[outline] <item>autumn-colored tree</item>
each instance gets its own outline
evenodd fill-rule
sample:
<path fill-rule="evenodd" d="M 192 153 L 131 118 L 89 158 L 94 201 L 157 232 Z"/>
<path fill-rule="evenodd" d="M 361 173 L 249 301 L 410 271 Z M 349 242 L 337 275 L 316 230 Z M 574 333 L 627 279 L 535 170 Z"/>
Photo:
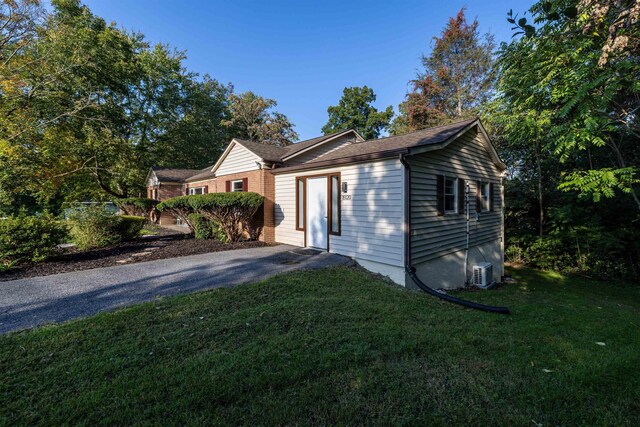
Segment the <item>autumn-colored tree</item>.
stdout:
<path fill-rule="evenodd" d="M 477 115 L 479 107 L 490 98 L 495 80 L 493 61 L 494 39 L 489 33 L 483 36 L 479 33 L 477 19 L 468 24 L 463 7 L 449 22 L 439 37 L 434 37 L 433 50 L 429 56 L 423 56 L 422 61 L 424 69 L 411 84 L 413 89 L 407 95 L 401 110 L 401 115 L 396 118 L 397 123 L 392 126 L 392 131 L 397 134 L 420 129 L 460 119 Z"/>

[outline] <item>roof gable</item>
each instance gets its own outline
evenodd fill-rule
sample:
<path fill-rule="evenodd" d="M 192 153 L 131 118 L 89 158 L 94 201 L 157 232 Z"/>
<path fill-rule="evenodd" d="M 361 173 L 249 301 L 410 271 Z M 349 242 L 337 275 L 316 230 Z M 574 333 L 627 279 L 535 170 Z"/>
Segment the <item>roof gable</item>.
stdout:
<path fill-rule="evenodd" d="M 262 156 L 255 152 L 256 150 L 260 151 L 260 148 L 254 147 L 257 145 L 267 146 L 263 144 L 259 144 L 248 141 L 236 139 L 234 137 L 218 160 L 211 169 L 210 174 L 212 178 L 217 172 L 234 149 L 242 150 L 243 151 L 250 155 L 254 162 L 262 163 L 265 159 Z M 267 150 L 262 150 L 260 153 L 268 156 Z"/>
<path fill-rule="evenodd" d="M 165 167 L 152 167 L 147 175 L 147 183 L 153 175 L 159 182 L 169 182 L 182 183 L 188 178 L 200 172 L 200 170 L 192 169 L 164 168 Z"/>
<path fill-rule="evenodd" d="M 327 154 L 315 160 L 299 165 L 282 168 L 282 170 L 309 169 L 330 166 L 337 162 L 344 163 L 351 163 L 361 161 L 368 161 L 395 156 L 402 154 L 418 153 L 423 151 L 441 149 L 473 127 L 478 126 L 483 136 L 483 142 L 494 162 L 503 171 L 506 167 L 499 157 L 479 119 L 475 118 L 430 128 L 407 134 L 376 139 L 353 144 L 344 147 Z"/>
<path fill-rule="evenodd" d="M 290 145 L 285 148 L 286 152 L 282 159 L 283 161 L 287 161 L 304 153 L 315 149 L 337 138 L 341 137 L 350 133 L 354 134 L 356 142 L 361 142 L 365 140 L 358 132 L 353 129 L 349 129 L 337 132 L 297 143 Z"/>

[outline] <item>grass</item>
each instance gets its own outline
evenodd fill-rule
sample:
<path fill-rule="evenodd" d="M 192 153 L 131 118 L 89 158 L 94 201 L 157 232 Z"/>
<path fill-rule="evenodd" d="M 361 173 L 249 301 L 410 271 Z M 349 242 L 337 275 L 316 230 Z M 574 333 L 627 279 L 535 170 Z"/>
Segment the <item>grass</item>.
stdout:
<path fill-rule="evenodd" d="M 524 269 L 510 271 L 519 282 L 493 291 L 460 294 L 465 298 L 491 304 L 509 305 L 511 317 L 473 311 L 445 303 L 422 293 L 405 291 L 357 269 L 335 269 L 287 274 L 257 284 L 166 299 L 64 324 L 0 337 L 0 424 L 253 424 L 353 424 L 636 425 L 640 422 L 640 287 L 589 281 Z"/>

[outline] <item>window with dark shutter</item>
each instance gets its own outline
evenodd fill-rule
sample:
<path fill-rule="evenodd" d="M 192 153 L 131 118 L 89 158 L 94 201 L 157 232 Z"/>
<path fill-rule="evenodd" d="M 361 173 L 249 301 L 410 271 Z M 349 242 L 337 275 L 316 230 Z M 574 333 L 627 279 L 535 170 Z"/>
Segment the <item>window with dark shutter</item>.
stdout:
<path fill-rule="evenodd" d="M 437 215 L 440 216 L 444 215 L 444 210 L 445 206 L 444 205 L 445 177 L 442 175 L 436 175 L 436 190 L 437 202 L 436 200 Z"/>
<path fill-rule="evenodd" d="M 458 189 L 457 198 L 458 196 L 457 210 L 458 214 L 464 214 L 465 212 L 465 180 L 460 178 L 457 179 L 458 183 Z"/>
<path fill-rule="evenodd" d="M 208 185 L 205 185 L 203 189 L 204 190 L 204 194 L 208 194 Z"/>
<path fill-rule="evenodd" d="M 248 178 L 243 178 L 242 181 L 242 190 L 243 192 L 247 192 L 248 190 Z"/>
<path fill-rule="evenodd" d="M 476 212 L 481 212 L 482 210 L 482 205 L 481 192 L 482 184 L 479 180 L 476 183 Z"/>
<path fill-rule="evenodd" d="M 226 192 L 230 192 L 231 190 L 231 181 L 229 180 L 228 179 L 225 183 L 225 190 Z"/>

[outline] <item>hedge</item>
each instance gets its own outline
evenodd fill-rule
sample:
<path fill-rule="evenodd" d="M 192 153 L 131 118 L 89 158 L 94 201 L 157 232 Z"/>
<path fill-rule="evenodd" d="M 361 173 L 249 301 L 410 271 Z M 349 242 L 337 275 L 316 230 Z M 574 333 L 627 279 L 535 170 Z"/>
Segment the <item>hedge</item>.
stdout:
<path fill-rule="evenodd" d="M 187 200 L 192 211 L 200 214 L 218 223 L 224 232 L 229 242 L 237 242 L 241 240 L 246 233 L 252 238 L 257 237 L 256 226 L 251 222 L 258 209 L 264 203 L 264 197 L 256 193 L 250 192 L 227 192 L 225 193 L 217 193 L 189 196 Z"/>
<path fill-rule="evenodd" d="M 72 241 L 76 244 L 77 248 L 83 250 L 107 246 L 128 240 L 132 240 L 139 236 L 140 231 L 146 222 L 146 217 L 138 216 L 117 215 L 104 209 L 100 204 L 95 206 L 81 207 L 75 209 L 68 215 L 68 219 L 71 226 L 70 233 Z"/>
<path fill-rule="evenodd" d="M 194 212 L 189 202 L 189 198 L 194 196 L 179 196 L 172 198 L 168 199 L 158 204 L 156 207 L 160 212 L 166 212 L 176 217 L 182 218 L 192 232 L 195 230 L 189 219 L 189 214 Z"/>
<path fill-rule="evenodd" d="M 197 239 L 214 239 L 223 242 L 227 241 L 225 233 L 222 230 L 219 224 L 200 214 L 196 213 L 189 214 L 189 219 L 194 228 L 194 237 Z"/>
<path fill-rule="evenodd" d="M 0 266 L 9 266 L 22 261 L 38 262 L 45 259 L 54 253 L 58 244 L 63 243 L 67 235 L 66 225 L 61 221 L 48 214 L 44 214 L 40 216 L 29 216 L 25 214 L 20 215 L 0 220 Z"/>
<path fill-rule="evenodd" d="M 157 204 L 160 203 L 156 200 L 147 198 L 124 198 L 120 199 L 116 199 L 112 202 L 126 214 L 124 215 L 142 217 L 150 220 L 152 212 L 156 209 Z"/>
<path fill-rule="evenodd" d="M 122 240 L 133 240 L 137 238 L 140 234 L 140 232 L 143 228 L 148 219 L 143 216 L 137 216 L 124 215 L 120 216 L 120 223 L 118 227 L 118 231 Z"/>

